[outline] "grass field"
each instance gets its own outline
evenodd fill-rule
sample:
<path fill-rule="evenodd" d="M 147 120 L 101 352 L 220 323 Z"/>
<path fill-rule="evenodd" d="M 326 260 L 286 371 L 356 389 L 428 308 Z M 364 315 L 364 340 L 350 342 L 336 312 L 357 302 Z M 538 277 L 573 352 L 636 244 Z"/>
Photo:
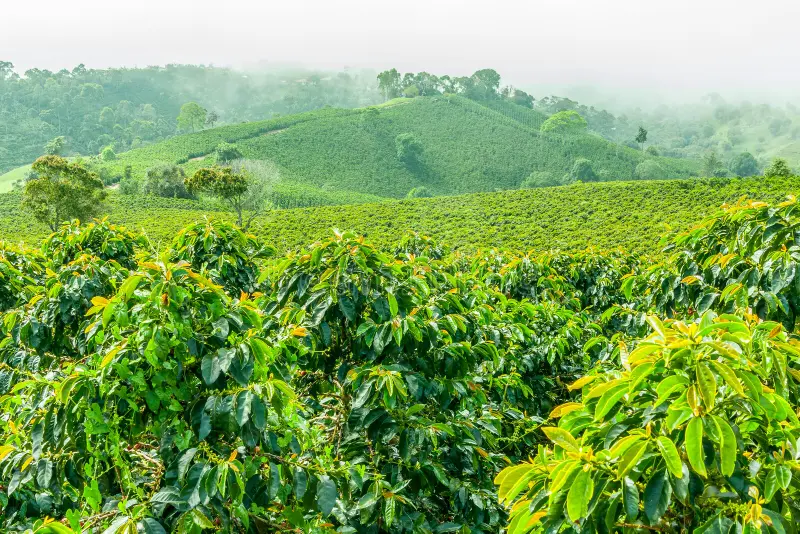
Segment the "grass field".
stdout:
<path fill-rule="evenodd" d="M 366 233 L 371 242 L 387 248 L 409 230 L 426 233 L 457 248 L 506 247 L 520 249 L 555 249 L 574 250 L 592 246 L 605 249 L 620 247 L 636 252 L 653 253 L 658 251 L 657 238 L 670 228 L 685 229 L 715 211 L 724 202 L 734 202 L 742 196 L 768 201 L 775 201 L 800 192 L 800 178 L 747 178 L 743 179 L 705 179 L 593 183 L 543 189 L 499 192 L 342 206 L 334 206 L 274 211 L 256 220 L 252 231 L 282 250 L 292 249 L 329 235 L 332 228 Z M 229 214 L 194 201 L 144 197 L 130 197 L 112 193 L 109 206 L 109 220 L 136 229 L 143 229 L 155 243 L 172 238 L 177 230 L 204 217 L 231 218 Z M 47 234 L 46 229 L 19 210 L 19 194 L 0 194 L 0 237 L 6 241 L 34 243 Z"/>
<path fill-rule="evenodd" d="M 30 169 L 30 165 L 25 165 L 12 170 L 4 174 L 0 175 L 0 193 L 5 193 L 11 191 L 14 182 L 23 179 L 25 175 Z"/>

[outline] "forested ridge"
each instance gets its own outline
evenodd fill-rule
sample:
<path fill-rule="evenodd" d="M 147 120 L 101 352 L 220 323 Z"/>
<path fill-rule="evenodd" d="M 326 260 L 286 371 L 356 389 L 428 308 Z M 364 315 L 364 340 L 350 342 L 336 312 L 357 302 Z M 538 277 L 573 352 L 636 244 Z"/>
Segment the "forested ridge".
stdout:
<path fill-rule="evenodd" d="M 31 69 L 21 74 L 14 71 L 12 62 L 2 61 L 0 65 L 0 173 L 31 162 L 44 153 L 48 142 L 64 136 L 62 154 L 96 155 L 109 146 L 119 152 L 168 138 L 182 131 L 178 120 L 183 104 L 194 102 L 205 111 L 202 121 L 195 125 L 183 125 L 185 131 L 267 118 L 281 114 L 291 114 L 327 106 L 356 107 L 378 102 L 380 98 L 374 83 L 374 73 L 357 71 L 332 73 L 293 69 L 280 69 L 264 72 L 244 72 L 212 66 L 172 65 L 139 69 L 90 69 L 80 65 L 70 70 L 65 69 L 55 72 L 39 69 Z"/>

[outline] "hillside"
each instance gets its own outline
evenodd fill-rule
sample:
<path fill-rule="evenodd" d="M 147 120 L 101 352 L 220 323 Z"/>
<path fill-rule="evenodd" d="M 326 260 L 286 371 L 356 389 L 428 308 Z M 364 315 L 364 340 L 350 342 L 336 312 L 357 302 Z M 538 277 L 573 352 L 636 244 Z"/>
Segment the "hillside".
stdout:
<path fill-rule="evenodd" d="M 501 101 L 485 105 L 457 96 L 437 96 L 411 99 L 395 99 L 382 105 L 358 109 L 325 109 L 264 121 L 217 128 L 183 136 L 120 154 L 113 161 L 99 163 L 101 170 L 112 178 L 122 176 L 129 164 L 135 178 L 143 176 L 147 168 L 159 163 L 179 163 L 189 171 L 215 162 L 214 149 L 223 141 L 235 143 L 246 159 L 271 160 L 280 171 L 279 193 L 298 186 L 323 195 L 319 204 L 341 203 L 325 200 L 331 192 L 364 193 L 386 198 L 404 198 L 412 188 L 424 186 L 434 195 L 457 194 L 519 188 L 523 180 L 534 171 L 547 171 L 559 177 L 569 172 L 577 159 L 588 159 L 597 175 L 616 180 L 632 180 L 637 165 L 648 158 L 657 162 L 669 177 L 686 177 L 697 172 L 700 166 L 694 161 L 651 157 L 587 133 L 571 135 L 541 134 L 538 129 L 545 116 L 533 110 Z M 405 160 L 398 153 L 398 136 L 409 134 L 418 150 Z M 364 201 L 353 196 L 351 202 Z"/>
<path fill-rule="evenodd" d="M 198 65 L 169 65 L 162 67 L 94 69 L 79 65 L 73 69 L 55 72 L 33 68 L 24 73 L 15 71 L 11 63 L 0 60 L 0 156 L 0 173 L 31 161 L 43 154 L 45 144 L 57 137 L 64 137 L 63 155 L 98 154 L 105 146 L 112 146 L 118 152 L 169 138 L 180 132 L 176 119 L 184 103 L 195 102 L 207 111 L 203 125 L 230 124 L 321 108 L 327 105 L 342 107 L 358 107 L 380 101 L 372 71 L 323 72 L 297 68 L 262 68 L 246 72 L 221 67 Z"/>
<path fill-rule="evenodd" d="M 551 249 L 578 250 L 590 246 L 606 249 L 621 247 L 634 252 L 658 253 L 657 239 L 670 226 L 675 229 L 686 228 L 712 213 L 724 202 L 734 202 L 743 196 L 766 201 L 775 201 L 800 192 L 800 178 L 787 178 L 704 179 L 576 184 L 563 187 L 384 202 L 372 204 L 274 211 L 256 221 L 253 232 L 281 250 L 290 249 L 330 235 L 332 227 L 364 233 L 376 246 L 389 247 L 411 229 L 429 235 L 460 248 L 493 247 L 546 250 Z M 143 229 L 154 242 L 172 239 L 177 230 L 204 217 L 226 218 L 230 215 L 195 201 L 124 196 L 114 193 L 111 197 L 109 220 L 136 229 Z M 45 229 L 19 210 L 19 194 L 0 194 L 0 234 L 6 241 L 34 243 L 47 234 Z"/>

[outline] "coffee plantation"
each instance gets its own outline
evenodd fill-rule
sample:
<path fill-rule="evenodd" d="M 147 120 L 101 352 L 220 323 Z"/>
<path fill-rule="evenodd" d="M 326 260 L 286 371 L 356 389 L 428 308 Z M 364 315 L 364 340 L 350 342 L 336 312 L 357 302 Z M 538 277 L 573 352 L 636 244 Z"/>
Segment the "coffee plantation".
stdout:
<path fill-rule="evenodd" d="M 796 340 L 799 284 L 800 218 L 794 197 L 778 204 L 741 200 L 691 229 L 664 237 L 658 259 L 619 252 L 523 252 L 493 249 L 460 251 L 418 233 L 378 248 L 357 234 L 337 232 L 292 253 L 216 219 L 190 225 L 165 245 L 103 220 L 65 225 L 32 250 L 4 245 L 0 252 L 0 524 L 3 532 L 63 533 L 262 532 L 354 533 L 697 532 L 796 532 L 800 511 L 800 463 L 800 343 Z"/>

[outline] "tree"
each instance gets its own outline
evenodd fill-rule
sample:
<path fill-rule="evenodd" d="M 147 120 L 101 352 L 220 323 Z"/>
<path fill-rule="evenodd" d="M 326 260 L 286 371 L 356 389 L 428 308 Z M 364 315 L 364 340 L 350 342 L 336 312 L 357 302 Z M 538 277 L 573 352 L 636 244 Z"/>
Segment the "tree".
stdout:
<path fill-rule="evenodd" d="M 574 180 L 579 180 L 583 182 L 588 182 L 597 181 L 597 176 L 595 173 L 589 160 L 584 158 L 578 158 L 574 163 L 569 176 Z"/>
<path fill-rule="evenodd" d="M 100 154 L 101 159 L 106 162 L 116 160 L 116 154 L 112 146 L 107 146 L 103 148 Z"/>
<path fill-rule="evenodd" d="M 400 96 L 401 86 L 401 77 L 397 70 L 393 68 L 393 69 L 382 72 L 377 76 L 378 83 L 378 87 L 385 100 L 389 100 Z"/>
<path fill-rule="evenodd" d="M 189 131 L 193 132 L 199 129 L 202 129 L 206 122 L 207 118 L 207 111 L 198 104 L 194 102 L 188 102 L 183 105 L 177 118 L 178 128 L 183 131 Z"/>
<path fill-rule="evenodd" d="M 66 140 L 65 136 L 58 136 L 49 141 L 45 146 L 44 149 L 46 155 L 51 155 L 60 156 L 65 148 Z"/>
<path fill-rule="evenodd" d="M 587 130 L 587 123 L 585 119 L 575 111 L 569 110 L 556 113 L 543 122 L 540 128 L 540 132 L 547 133 L 569 134 L 581 132 Z"/>
<path fill-rule="evenodd" d="M 524 91 L 514 88 L 510 88 L 506 98 L 513 103 L 527 108 L 533 108 L 534 98 L 529 94 Z"/>
<path fill-rule="evenodd" d="M 37 220 L 47 225 L 51 231 L 56 231 L 60 224 L 71 219 L 86 220 L 101 213 L 107 194 L 99 177 L 82 166 L 55 155 L 47 155 L 36 160 L 31 167 L 37 176 L 25 184 L 22 201 L 23 208 L 30 212 Z"/>
<path fill-rule="evenodd" d="M 728 176 L 731 172 L 725 168 L 721 160 L 718 156 L 716 152 L 712 150 L 704 155 L 702 160 L 704 164 L 702 168 L 704 176 L 709 177 L 721 177 Z"/>
<path fill-rule="evenodd" d="M 424 186 L 419 186 L 411 189 L 407 194 L 406 198 L 410 199 L 417 198 L 430 198 L 434 196 L 432 192 L 428 188 Z"/>
<path fill-rule="evenodd" d="M 534 171 L 527 177 L 523 181 L 520 186 L 521 189 L 528 189 L 561 185 L 561 183 L 550 171 Z"/>
<path fill-rule="evenodd" d="M 214 111 L 212 111 L 207 114 L 206 124 L 212 128 L 213 128 L 216 123 L 217 123 L 219 119 L 218 114 Z"/>
<path fill-rule="evenodd" d="M 237 215 L 237 225 L 244 231 L 248 230 L 254 219 L 267 208 L 267 197 L 271 189 L 271 183 L 261 177 L 256 177 L 246 168 L 241 166 L 236 170 L 226 167 L 201 168 L 184 181 L 187 188 L 190 193 L 204 193 L 221 201 L 231 208 Z"/>
<path fill-rule="evenodd" d="M 644 151 L 644 145 L 647 140 L 648 131 L 641 126 L 640 126 L 637 134 L 635 140 L 641 147 L 642 151 Z"/>
<path fill-rule="evenodd" d="M 185 183 L 186 176 L 183 168 L 176 165 L 160 165 L 147 170 L 142 188 L 143 194 L 169 198 L 193 198 L 193 196 L 187 189 Z"/>
<path fill-rule="evenodd" d="M 777 157 L 772 160 L 772 161 L 768 167 L 764 169 L 764 176 L 769 177 L 790 177 L 794 175 L 794 173 L 788 164 L 787 160 Z"/>
<path fill-rule="evenodd" d="M 472 85 L 467 95 L 470 98 L 478 100 L 487 100 L 498 96 L 501 78 L 499 74 L 494 69 L 482 69 L 475 72 L 471 77 Z"/>
<path fill-rule="evenodd" d="M 738 176 L 742 177 L 749 176 L 754 176 L 759 174 L 759 169 L 758 162 L 752 154 L 748 152 L 743 152 L 732 159 L 730 166 L 731 171 Z"/>
<path fill-rule="evenodd" d="M 421 164 L 421 160 L 424 150 L 422 145 L 413 133 L 402 133 L 396 137 L 395 142 L 398 159 L 408 167 L 414 169 Z"/>
<path fill-rule="evenodd" d="M 243 157 L 237 146 L 234 144 L 223 142 L 217 146 L 215 150 L 217 162 L 226 163 L 239 159 Z"/>
<path fill-rule="evenodd" d="M 661 179 L 666 178 L 666 172 L 660 164 L 652 160 L 646 160 L 637 165 L 635 172 L 636 178 L 650 180 Z"/>

